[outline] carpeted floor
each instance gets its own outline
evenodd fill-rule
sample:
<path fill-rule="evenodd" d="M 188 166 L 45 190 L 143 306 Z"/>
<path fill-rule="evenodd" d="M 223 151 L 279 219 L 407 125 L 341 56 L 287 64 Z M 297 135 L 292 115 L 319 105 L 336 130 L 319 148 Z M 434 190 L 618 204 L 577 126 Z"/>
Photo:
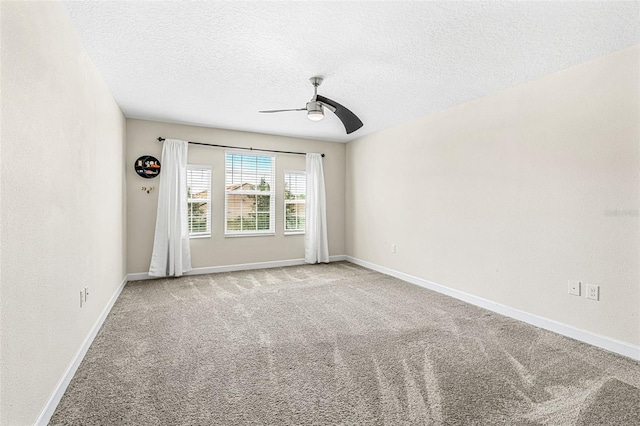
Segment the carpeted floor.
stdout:
<path fill-rule="evenodd" d="M 371 424 L 402 425 L 640 425 L 640 363 L 595 348 L 343 261 L 337 263 L 132 282 L 126 286 L 84 359 L 51 420 L 51 424 L 98 425 L 278 425 Z"/>

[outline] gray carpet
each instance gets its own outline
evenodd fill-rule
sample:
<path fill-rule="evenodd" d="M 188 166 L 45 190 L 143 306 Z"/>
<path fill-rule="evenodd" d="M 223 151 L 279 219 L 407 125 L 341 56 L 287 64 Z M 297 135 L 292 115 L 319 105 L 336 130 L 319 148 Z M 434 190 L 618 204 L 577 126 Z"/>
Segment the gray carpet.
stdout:
<path fill-rule="evenodd" d="M 349 263 L 336 263 L 134 282 L 127 284 L 83 361 L 52 418 L 50 424 L 99 425 L 275 425 L 374 424 L 401 425 L 640 425 L 640 363 L 624 358 Z"/>

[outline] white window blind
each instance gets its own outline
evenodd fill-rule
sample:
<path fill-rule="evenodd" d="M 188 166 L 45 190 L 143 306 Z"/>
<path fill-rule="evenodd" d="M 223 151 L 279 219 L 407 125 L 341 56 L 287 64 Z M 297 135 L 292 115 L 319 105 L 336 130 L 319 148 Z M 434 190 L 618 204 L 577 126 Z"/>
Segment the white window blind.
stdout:
<path fill-rule="evenodd" d="M 231 152 L 226 152 L 225 161 L 225 235 L 270 234 L 275 234 L 275 156 L 267 155 L 249 155 Z"/>
<path fill-rule="evenodd" d="M 205 237 L 211 235 L 211 166 L 207 165 L 187 165 L 187 188 L 188 227 L 190 237 Z"/>
<path fill-rule="evenodd" d="M 284 230 L 285 234 L 291 234 L 304 233 L 305 229 L 305 213 L 306 191 L 306 173 L 303 171 L 285 171 L 284 201 L 285 219 Z"/>

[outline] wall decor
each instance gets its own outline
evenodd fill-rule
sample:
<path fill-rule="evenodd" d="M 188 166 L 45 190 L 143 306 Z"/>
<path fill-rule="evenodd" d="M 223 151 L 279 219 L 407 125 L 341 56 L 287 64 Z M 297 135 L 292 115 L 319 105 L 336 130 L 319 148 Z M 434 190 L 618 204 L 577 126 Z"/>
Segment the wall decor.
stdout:
<path fill-rule="evenodd" d="M 135 161 L 134 166 L 136 173 L 140 176 L 144 178 L 155 178 L 159 174 L 161 169 L 161 165 L 159 161 L 154 157 L 149 155 L 145 155 L 140 157 Z"/>

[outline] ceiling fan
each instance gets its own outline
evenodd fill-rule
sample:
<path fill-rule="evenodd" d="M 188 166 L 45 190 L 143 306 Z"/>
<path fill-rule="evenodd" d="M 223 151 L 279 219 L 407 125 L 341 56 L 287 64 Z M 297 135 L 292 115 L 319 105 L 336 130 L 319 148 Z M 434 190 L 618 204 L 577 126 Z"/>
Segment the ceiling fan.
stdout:
<path fill-rule="evenodd" d="M 314 95 L 304 108 L 292 109 L 286 109 L 259 111 L 259 113 L 272 113 L 294 111 L 307 111 L 307 117 L 313 121 L 321 121 L 324 117 L 324 108 L 326 108 L 335 114 L 342 122 L 345 128 L 347 134 L 352 133 L 362 127 L 363 123 L 355 114 L 345 107 L 338 103 L 332 100 L 317 94 L 317 88 L 322 83 L 323 79 L 319 77 L 311 77 L 310 81 L 314 88 Z"/>

